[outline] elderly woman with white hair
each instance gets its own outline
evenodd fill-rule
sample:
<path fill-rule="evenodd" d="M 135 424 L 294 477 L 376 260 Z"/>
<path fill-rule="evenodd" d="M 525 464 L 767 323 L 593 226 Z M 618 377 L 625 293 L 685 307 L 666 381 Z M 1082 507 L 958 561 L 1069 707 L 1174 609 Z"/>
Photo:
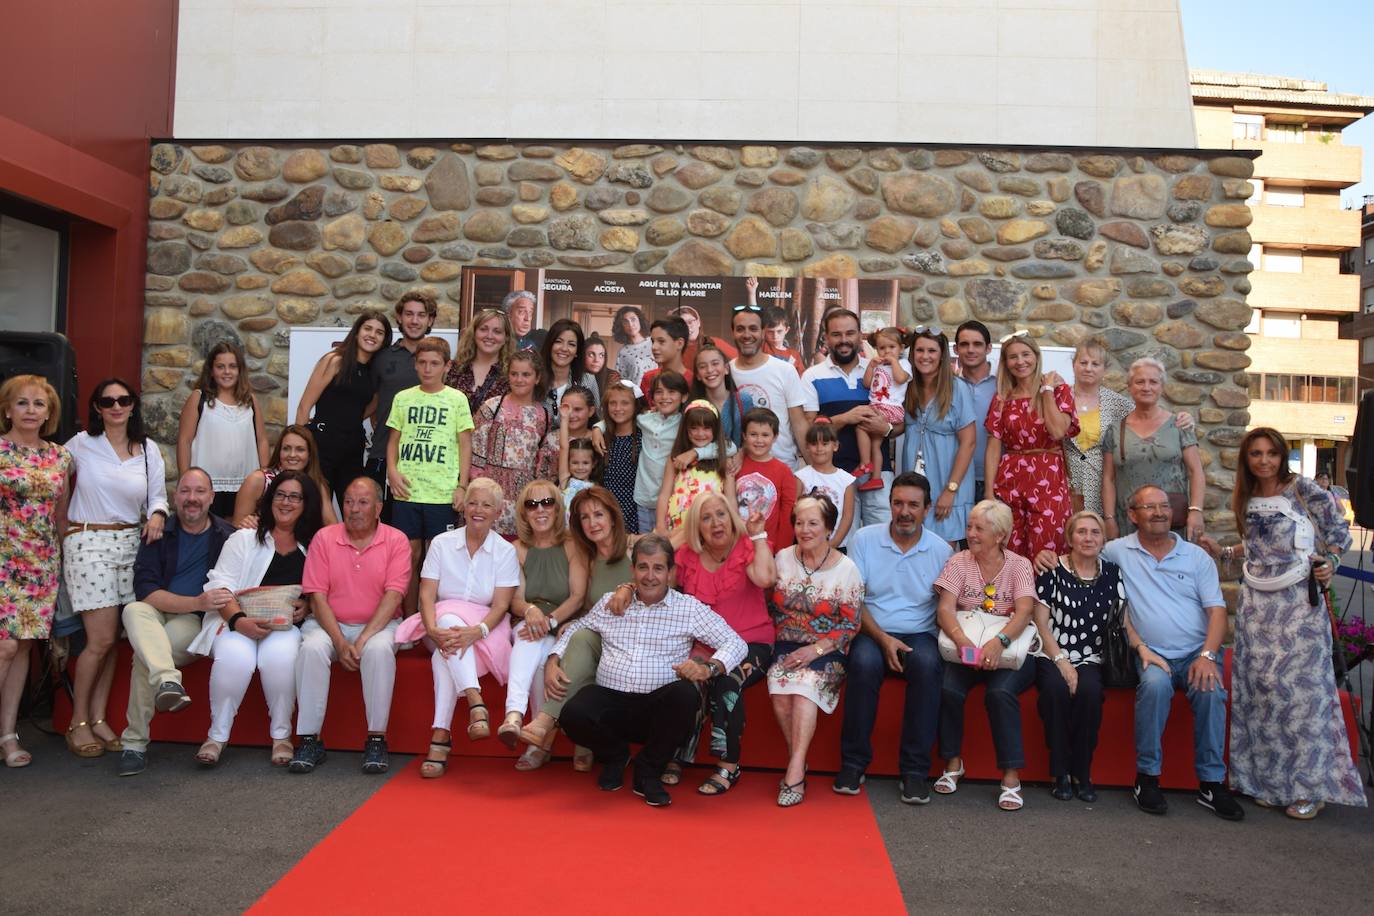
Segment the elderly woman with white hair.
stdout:
<path fill-rule="evenodd" d="M 478 677 L 490 673 L 503 685 L 509 674 L 512 639 L 507 613 L 521 581 L 517 551 L 493 527 L 504 503 L 504 492 L 491 478 L 479 477 L 469 483 L 463 507 L 465 526 L 439 535 L 432 540 L 420 573 L 419 612 L 402 622 L 394 637 L 398 643 L 424 637 L 434 648 L 432 656 L 435 710 L 430 748 L 419 774 L 425 779 L 443 776 L 451 749 L 450 727 L 459 693 L 466 697 L 469 715 L 467 736 L 476 741 L 491 736 L 489 715 L 482 700 Z"/>
<path fill-rule="evenodd" d="M 1143 357 L 1131 364 L 1128 375 L 1128 391 L 1136 407 L 1116 424 L 1102 430 L 1103 467 L 1102 490 L 1108 540 L 1134 531 L 1126 512 L 1126 507 L 1132 493 L 1146 485 L 1158 486 L 1166 492 L 1171 506 L 1171 529 L 1195 543 L 1204 531 L 1203 505 L 1206 483 L 1195 431 L 1179 427 L 1176 416 L 1159 405 L 1166 374 L 1165 366 L 1155 358 Z"/>
<path fill-rule="evenodd" d="M 1019 771 L 1024 765 L 1019 695 L 1035 680 L 1035 665 L 1013 662 L 1013 653 L 1007 653 L 1031 623 L 1036 598 L 1035 575 L 1030 561 L 1006 549 L 1013 523 L 1011 508 L 996 500 L 982 500 L 971 509 L 966 531 L 968 548 L 952 556 L 934 583 L 939 599 L 936 621 L 945 637 L 953 643 L 959 662 L 945 661 L 939 727 L 939 747 L 945 770 L 933 786 L 938 794 L 953 794 L 965 772 L 961 752 L 966 694 L 978 683 L 986 684 L 985 700 L 999 769 L 1003 771 L 998 807 L 1011 812 L 1023 806 Z M 959 615 L 967 610 L 1008 619 L 998 632 L 988 626 L 983 631 L 991 634 L 979 646 L 964 632 Z"/>

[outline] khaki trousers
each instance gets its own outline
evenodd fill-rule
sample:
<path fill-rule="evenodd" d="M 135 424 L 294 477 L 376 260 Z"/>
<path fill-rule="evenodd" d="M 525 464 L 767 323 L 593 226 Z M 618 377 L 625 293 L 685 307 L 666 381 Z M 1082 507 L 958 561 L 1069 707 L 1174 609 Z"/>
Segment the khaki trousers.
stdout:
<path fill-rule="evenodd" d="M 149 727 L 155 712 L 154 700 L 157 687 L 167 681 L 182 683 L 179 667 L 188 664 L 196 658 L 186 651 L 201 629 L 202 617 L 197 613 L 164 614 L 145 602 L 132 602 L 124 607 L 122 619 L 134 656 L 127 713 L 127 726 L 121 737 L 126 748 L 143 751 L 149 743 Z"/>

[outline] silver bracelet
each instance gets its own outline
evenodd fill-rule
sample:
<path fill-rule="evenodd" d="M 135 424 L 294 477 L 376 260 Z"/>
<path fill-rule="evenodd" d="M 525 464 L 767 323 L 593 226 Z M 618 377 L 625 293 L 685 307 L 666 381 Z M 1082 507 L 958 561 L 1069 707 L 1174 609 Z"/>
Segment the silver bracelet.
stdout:
<path fill-rule="evenodd" d="M 479 622 L 478 627 L 481 633 L 481 638 L 485 638 L 490 634 L 490 629 L 488 625 L 484 622 Z"/>
<path fill-rule="evenodd" d="M 749 536 L 751 541 L 763 541 L 767 539 L 767 533 L 760 533 Z"/>

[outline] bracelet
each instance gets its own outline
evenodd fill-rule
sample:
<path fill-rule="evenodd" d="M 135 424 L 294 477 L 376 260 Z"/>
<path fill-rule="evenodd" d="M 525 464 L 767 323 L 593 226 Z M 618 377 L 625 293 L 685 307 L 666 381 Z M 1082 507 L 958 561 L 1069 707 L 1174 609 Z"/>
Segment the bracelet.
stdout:
<path fill-rule="evenodd" d="M 758 533 L 760 534 L 751 535 L 750 538 L 751 541 L 767 541 L 767 533 Z"/>
<path fill-rule="evenodd" d="M 825 653 L 818 642 L 815 646 L 817 653 L 818 658 L 823 656 Z"/>
<path fill-rule="evenodd" d="M 1107 515 L 1102 517 L 1104 521 L 1115 521 L 1117 516 L 1112 515 Z"/>
<path fill-rule="evenodd" d="M 1187 512 L 1195 512 L 1202 513 L 1203 509 L 1198 506 L 1191 505 L 1187 507 Z"/>
<path fill-rule="evenodd" d="M 1061 661 L 1066 661 L 1070 659 L 1067 652 L 1062 652 L 1056 656 L 1052 659 L 1052 663 L 1056 664 Z"/>
<path fill-rule="evenodd" d="M 483 621 L 478 623 L 478 627 L 481 633 L 482 638 L 486 638 L 490 634 L 490 629 L 488 625 Z"/>
<path fill-rule="evenodd" d="M 1050 385 L 1042 385 L 1039 390 L 1042 393 L 1053 393 L 1054 387 Z"/>
<path fill-rule="evenodd" d="M 246 612 L 240 611 L 234 614 L 228 619 L 227 624 L 228 630 L 231 632 L 235 632 L 236 623 L 237 623 L 239 619 L 247 617 Z"/>

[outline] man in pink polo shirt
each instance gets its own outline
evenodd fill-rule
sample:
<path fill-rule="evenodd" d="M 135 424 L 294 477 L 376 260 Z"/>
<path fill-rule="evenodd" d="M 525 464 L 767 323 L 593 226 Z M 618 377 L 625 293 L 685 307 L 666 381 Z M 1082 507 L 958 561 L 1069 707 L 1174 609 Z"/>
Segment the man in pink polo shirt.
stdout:
<path fill-rule="evenodd" d="M 368 477 L 358 477 L 345 490 L 342 505 L 343 522 L 320 529 L 309 546 L 302 582 L 302 593 L 309 596 L 313 615 L 302 625 L 302 640 L 296 663 L 298 709 L 297 734 L 302 738 L 288 767 L 291 773 L 310 773 L 327 757 L 319 734 L 326 712 L 332 663 L 337 659 L 348 671 L 361 671 L 368 729 L 362 772 L 372 774 L 384 773 L 390 764 L 385 740 L 396 671 L 394 632 L 398 624 L 397 612 L 410 580 L 410 549 L 406 534 L 379 521 L 383 503 L 381 487 Z"/>

